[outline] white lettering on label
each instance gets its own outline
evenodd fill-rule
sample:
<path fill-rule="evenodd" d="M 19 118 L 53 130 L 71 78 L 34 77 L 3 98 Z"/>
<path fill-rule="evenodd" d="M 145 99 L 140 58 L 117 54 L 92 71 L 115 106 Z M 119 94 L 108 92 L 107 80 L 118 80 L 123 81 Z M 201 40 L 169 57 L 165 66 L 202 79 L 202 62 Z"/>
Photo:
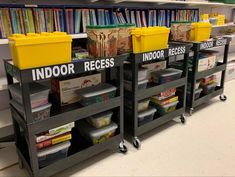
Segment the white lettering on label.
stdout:
<path fill-rule="evenodd" d="M 114 58 L 110 58 L 106 59 L 96 60 L 84 62 L 84 70 L 87 71 L 99 70 L 102 69 L 114 67 L 115 63 L 114 62 Z"/>
<path fill-rule="evenodd" d="M 216 41 L 216 46 L 222 46 L 227 44 L 227 39 L 221 39 Z"/>
<path fill-rule="evenodd" d="M 164 58 L 164 50 L 159 50 L 161 51 L 157 51 L 146 53 L 143 54 L 143 62 L 148 61 L 149 61 L 157 59 Z"/>
<path fill-rule="evenodd" d="M 186 47 L 185 46 L 181 46 L 183 47 L 171 48 L 170 47 L 169 51 L 168 55 L 171 56 L 180 55 L 185 53 L 186 51 Z"/>
<path fill-rule="evenodd" d="M 201 44 L 200 47 L 201 50 L 204 49 L 212 48 L 213 46 L 213 41 L 209 41 L 211 42 L 206 42 Z"/>
<path fill-rule="evenodd" d="M 61 75 L 63 76 L 71 74 L 75 74 L 74 68 L 74 64 L 68 64 L 66 65 L 65 65 L 49 67 L 34 69 L 32 71 L 32 77 L 34 81 L 38 80 L 47 79 L 53 77 L 57 77 Z"/>

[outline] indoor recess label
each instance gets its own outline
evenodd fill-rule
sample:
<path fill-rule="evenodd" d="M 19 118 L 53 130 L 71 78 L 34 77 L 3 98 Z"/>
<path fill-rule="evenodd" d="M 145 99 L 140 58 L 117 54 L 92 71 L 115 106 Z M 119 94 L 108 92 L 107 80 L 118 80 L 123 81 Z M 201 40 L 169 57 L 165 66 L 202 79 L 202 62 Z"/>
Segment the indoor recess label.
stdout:
<path fill-rule="evenodd" d="M 172 56 L 185 54 L 186 52 L 186 47 L 184 46 L 180 46 L 182 47 L 170 48 L 169 49 L 168 56 Z"/>
<path fill-rule="evenodd" d="M 216 46 L 223 46 L 227 44 L 227 39 L 218 39 L 216 42 Z"/>
<path fill-rule="evenodd" d="M 74 65 L 75 64 L 65 64 L 63 65 L 48 67 L 33 69 L 32 70 L 32 77 L 34 81 L 38 80 L 47 79 L 53 77 L 63 76 L 71 74 L 75 74 Z"/>
<path fill-rule="evenodd" d="M 110 68 L 114 67 L 115 64 L 114 59 L 115 58 L 110 58 L 106 59 L 96 60 L 88 61 L 84 62 L 84 70 L 85 72 L 88 71 L 100 70 L 101 69 Z"/>
<path fill-rule="evenodd" d="M 212 48 L 214 43 L 212 42 L 214 41 L 210 41 L 208 42 L 207 42 L 200 44 L 200 50 L 211 48 Z"/>

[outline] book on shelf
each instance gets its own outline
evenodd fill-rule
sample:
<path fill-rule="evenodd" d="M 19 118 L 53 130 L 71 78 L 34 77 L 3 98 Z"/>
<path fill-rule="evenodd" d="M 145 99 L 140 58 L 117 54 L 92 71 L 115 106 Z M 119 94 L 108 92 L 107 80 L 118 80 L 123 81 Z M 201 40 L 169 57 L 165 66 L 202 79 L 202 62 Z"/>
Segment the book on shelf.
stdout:
<path fill-rule="evenodd" d="M 13 33 L 12 28 L 11 22 L 9 9 L 7 8 L 0 8 L 0 28 L 1 36 L 2 38 L 6 38 L 10 36 Z"/>
<path fill-rule="evenodd" d="M 55 30 L 58 31 L 64 32 L 65 30 L 64 15 L 63 9 L 53 9 L 54 21 Z M 73 22 L 72 23 L 73 25 Z"/>
<path fill-rule="evenodd" d="M 81 15 L 81 9 L 75 9 L 74 19 L 75 25 L 74 23 L 75 29 L 74 28 L 75 32 L 74 30 L 75 34 L 77 34 L 81 32 L 81 18 L 82 20 Z"/>
<path fill-rule="evenodd" d="M 39 150 L 44 148 L 49 147 L 56 144 L 61 143 L 65 141 L 67 141 L 73 138 L 72 137 L 72 136 L 70 132 L 68 133 L 66 133 L 52 138 L 38 143 L 36 143 L 36 148 Z"/>

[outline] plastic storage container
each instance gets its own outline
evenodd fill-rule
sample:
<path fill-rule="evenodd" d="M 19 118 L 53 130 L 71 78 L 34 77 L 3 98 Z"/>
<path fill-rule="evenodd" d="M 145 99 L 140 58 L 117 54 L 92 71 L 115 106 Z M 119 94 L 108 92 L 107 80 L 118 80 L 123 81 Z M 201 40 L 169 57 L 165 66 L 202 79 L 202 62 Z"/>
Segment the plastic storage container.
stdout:
<path fill-rule="evenodd" d="M 118 29 L 116 25 L 101 25 L 97 26 L 87 26 L 88 44 L 87 43 L 88 49 L 88 51 L 91 57 L 97 58 L 100 57 L 115 57 L 117 54 L 118 34 Z"/>
<path fill-rule="evenodd" d="M 144 111 L 148 109 L 149 105 L 150 99 L 146 99 L 144 100 L 143 100 L 139 102 L 138 103 L 138 109 L 137 107 L 138 112 Z M 131 109 L 132 107 L 132 100 L 127 99 L 123 100 L 125 101 L 125 106 Z"/>
<path fill-rule="evenodd" d="M 190 40 L 191 26 L 191 22 L 180 21 L 178 22 L 172 22 L 171 31 L 171 40 L 176 41 L 188 42 Z"/>
<path fill-rule="evenodd" d="M 31 103 L 31 108 L 34 108 L 39 107 L 43 105 L 48 104 L 48 102 L 49 88 L 45 86 L 35 82 L 33 82 L 29 84 L 30 99 Z M 21 104 L 23 104 L 21 89 L 20 85 L 18 82 L 17 84 L 9 85 L 9 87 L 8 87 L 10 91 L 12 98 L 16 101 Z"/>
<path fill-rule="evenodd" d="M 164 115 L 171 112 L 175 111 L 178 103 L 179 103 L 179 101 L 175 101 L 177 102 L 173 102 L 165 105 L 156 104 L 152 102 L 151 101 L 151 106 L 155 107 L 158 111 L 160 115 Z"/>
<path fill-rule="evenodd" d="M 111 120 L 113 113 L 112 111 L 106 111 L 108 112 L 103 112 L 90 117 L 91 118 L 87 118 L 87 121 L 92 125 L 97 128 L 99 128 L 109 125 L 111 122 Z"/>
<path fill-rule="evenodd" d="M 128 53 L 132 51 L 132 39 L 131 32 L 132 30 L 135 26 L 132 24 L 121 24 L 117 26 L 119 27 L 118 34 L 118 38 L 117 53 L 119 54 Z"/>
<path fill-rule="evenodd" d="M 149 109 L 140 113 L 138 113 L 138 126 L 140 126 L 149 122 L 153 120 L 155 112 L 158 111 L 154 108 L 150 107 Z"/>
<path fill-rule="evenodd" d="M 39 168 L 42 168 L 51 164 L 59 160 L 67 157 L 68 150 L 71 144 L 69 141 L 68 141 L 61 143 L 45 149 L 39 151 L 37 154 L 39 164 Z"/>
<path fill-rule="evenodd" d="M 81 103 L 86 106 L 87 105 L 88 105 L 101 102 L 106 102 L 110 100 L 110 99 L 115 97 L 116 93 L 117 87 L 115 87 L 109 84 L 105 83 L 101 84 L 98 84 L 100 85 L 84 88 L 86 89 L 77 90 L 76 93 L 77 94 L 81 97 Z"/>
<path fill-rule="evenodd" d="M 124 65 L 124 78 L 127 80 L 132 81 L 132 73 L 131 66 L 129 64 L 125 64 L 127 65 Z M 140 69 L 139 67 L 138 74 L 138 81 L 141 81 L 146 79 L 147 77 L 147 75 L 148 69 L 141 67 Z"/>
<path fill-rule="evenodd" d="M 183 71 L 181 70 L 176 69 L 172 68 L 166 68 L 168 69 L 153 72 L 152 74 L 153 82 L 159 84 L 161 84 L 175 80 L 180 79 Z"/>
<path fill-rule="evenodd" d="M 49 117 L 50 117 L 50 111 L 52 104 L 48 103 L 48 104 L 32 109 L 32 116 L 35 121 L 37 121 L 45 119 Z M 13 100 L 12 99 L 11 103 L 19 112 L 24 118 L 25 120 L 26 118 L 23 106 Z"/>
<path fill-rule="evenodd" d="M 159 95 L 152 97 L 152 98 L 156 97 L 156 99 L 161 100 L 174 96 L 176 92 L 176 88 L 171 88 L 173 89 L 170 89 L 160 93 Z"/>
<path fill-rule="evenodd" d="M 148 80 L 141 80 L 143 81 L 138 81 L 138 89 L 141 90 L 139 89 L 143 89 L 147 88 Z M 124 88 L 129 91 L 132 91 L 132 81 L 124 80 Z"/>
<path fill-rule="evenodd" d="M 138 53 L 145 52 L 167 48 L 170 30 L 170 29 L 165 27 L 161 27 L 155 26 L 157 27 L 150 27 L 136 28 L 132 30 L 133 51 L 133 53 Z M 150 41 L 162 41 L 160 42 L 148 42 Z"/>
<path fill-rule="evenodd" d="M 32 33 L 28 33 L 27 36 L 20 34 L 13 34 L 12 37 L 9 37 L 9 42 L 10 50 L 14 65 L 21 69 L 33 68 L 38 67 L 58 64 L 67 63 L 71 62 L 71 49 L 72 37 L 63 32 L 59 32 L 49 33 L 43 32 L 40 34 Z"/>
<path fill-rule="evenodd" d="M 214 92 L 217 85 L 217 83 L 213 83 L 208 85 L 204 85 L 202 86 L 203 90 L 204 95 L 205 94 L 209 94 L 213 92 L 213 90 Z"/>
<path fill-rule="evenodd" d="M 113 137 L 115 133 L 118 126 L 116 123 L 112 123 L 109 125 L 98 129 L 92 126 L 86 122 L 84 121 L 80 121 L 77 125 L 78 128 L 81 133 L 84 137 L 88 139 L 88 141 L 92 143 L 92 144 L 96 144 L 101 143 L 108 140 L 109 138 Z"/>
<path fill-rule="evenodd" d="M 190 36 L 190 41 L 193 41 L 200 42 L 208 40 L 210 37 L 212 26 L 209 22 L 199 22 L 197 23 L 192 23 L 192 28 Z"/>
<path fill-rule="evenodd" d="M 158 97 L 155 97 L 155 96 L 151 98 L 151 102 L 155 103 L 156 104 L 164 105 L 172 103 L 178 101 L 178 96 L 171 96 L 171 97 L 160 100 L 159 101 Z"/>
<path fill-rule="evenodd" d="M 216 75 L 211 75 L 209 76 L 208 76 L 204 78 L 202 78 L 201 83 L 202 85 L 206 85 L 211 84 L 217 81 L 217 79 Z"/>
<path fill-rule="evenodd" d="M 202 88 L 198 88 L 200 89 L 195 90 L 195 100 L 200 98 L 201 93 L 203 89 Z"/>

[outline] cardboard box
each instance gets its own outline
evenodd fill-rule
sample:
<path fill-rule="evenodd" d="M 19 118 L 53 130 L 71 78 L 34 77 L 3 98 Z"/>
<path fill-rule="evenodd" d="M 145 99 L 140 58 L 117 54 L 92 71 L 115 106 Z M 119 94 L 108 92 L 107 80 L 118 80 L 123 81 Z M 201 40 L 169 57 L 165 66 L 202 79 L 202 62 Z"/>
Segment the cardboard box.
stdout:
<path fill-rule="evenodd" d="M 141 66 L 149 70 L 147 72 L 147 76 L 146 80 L 147 78 L 150 82 L 152 81 L 151 78 L 151 73 L 155 71 L 162 70 L 166 68 L 166 62 L 165 60 L 160 62 L 155 63 L 147 64 Z"/>
<path fill-rule="evenodd" d="M 78 102 L 80 100 L 79 96 L 75 93 L 76 90 L 88 87 L 97 85 L 101 83 L 101 75 L 99 72 L 98 74 L 90 75 L 76 78 L 70 79 L 57 79 L 59 78 L 52 79 L 51 83 L 52 91 L 55 97 L 60 104 L 62 106 L 63 106 Z"/>

